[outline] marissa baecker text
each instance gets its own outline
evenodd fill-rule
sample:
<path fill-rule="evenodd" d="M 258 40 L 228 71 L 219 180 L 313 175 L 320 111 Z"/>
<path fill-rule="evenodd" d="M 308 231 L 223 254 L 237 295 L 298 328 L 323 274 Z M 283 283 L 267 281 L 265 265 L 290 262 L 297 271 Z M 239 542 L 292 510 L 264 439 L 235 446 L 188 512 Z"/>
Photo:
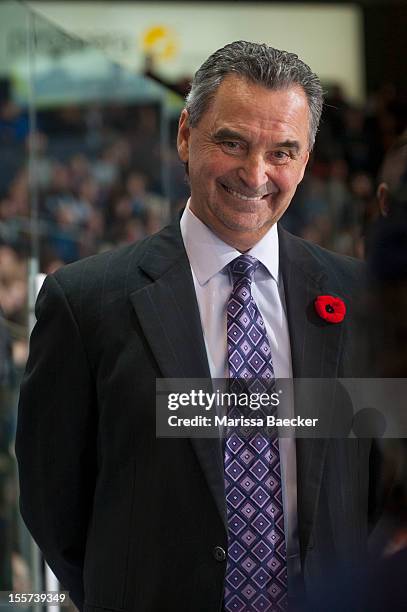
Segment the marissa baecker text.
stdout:
<path fill-rule="evenodd" d="M 246 428 L 253 427 L 266 427 L 270 428 L 277 427 L 315 427 L 319 419 L 317 418 L 305 418 L 298 416 L 291 418 L 278 418 L 273 415 L 269 415 L 265 417 L 250 418 L 241 416 L 234 418 L 223 416 L 215 416 L 214 418 L 206 416 L 198 415 L 188 418 L 171 415 L 168 419 L 169 426 L 174 427 L 230 427 L 237 428 L 242 427 Z"/>

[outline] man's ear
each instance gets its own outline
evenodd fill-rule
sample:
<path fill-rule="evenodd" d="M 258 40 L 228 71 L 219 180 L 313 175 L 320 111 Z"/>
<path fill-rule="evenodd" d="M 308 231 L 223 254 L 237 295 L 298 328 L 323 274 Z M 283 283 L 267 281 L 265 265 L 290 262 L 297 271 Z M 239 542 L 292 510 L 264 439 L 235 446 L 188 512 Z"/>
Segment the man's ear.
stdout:
<path fill-rule="evenodd" d="M 188 123 L 189 118 L 189 114 L 187 110 L 183 109 L 179 120 L 177 140 L 177 147 L 179 156 L 181 160 L 185 163 L 187 163 L 189 159 L 189 145 L 190 129 Z"/>
<path fill-rule="evenodd" d="M 387 217 L 389 212 L 389 189 L 387 183 L 383 182 L 378 185 L 377 191 L 377 197 L 379 204 L 380 211 L 383 217 Z"/>

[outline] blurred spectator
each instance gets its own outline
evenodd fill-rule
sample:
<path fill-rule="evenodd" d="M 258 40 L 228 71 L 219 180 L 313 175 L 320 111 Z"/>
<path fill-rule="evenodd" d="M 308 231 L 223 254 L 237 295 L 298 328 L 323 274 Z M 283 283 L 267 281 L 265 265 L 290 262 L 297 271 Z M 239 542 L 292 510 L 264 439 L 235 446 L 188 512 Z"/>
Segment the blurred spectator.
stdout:
<path fill-rule="evenodd" d="M 381 214 L 384 216 L 393 215 L 401 208 L 407 206 L 407 129 L 394 143 L 387 153 L 382 165 L 379 175 L 379 183 L 377 193 Z"/>
<path fill-rule="evenodd" d="M 6 244 L 0 245 L 0 308 L 5 318 L 10 321 L 17 323 L 21 323 L 23 318 L 27 298 L 26 277 L 26 264 L 24 260 L 21 260 L 15 250 Z"/>
<path fill-rule="evenodd" d="M 35 155 L 35 171 L 36 183 L 40 189 L 44 190 L 48 188 L 51 178 L 53 164 L 53 160 L 50 158 L 48 148 L 48 137 L 43 133 L 37 131 L 28 135 L 26 145 L 27 155 L 31 154 Z"/>
<path fill-rule="evenodd" d="M 0 103 L 0 146 L 7 146 L 24 143 L 29 132 L 29 121 L 27 113 L 16 105 L 11 99 L 6 99 Z"/>
<path fill-rule="evenodd" d="M 344 147 L 344 156 L 349 166 L 354 171 L 364 171 L 368 172 L 372 170 L 372 154 L 374 135 L 368 128 L 366 124 L 366 116 L 363 108 L 355 106 L 350 106 L 346 111 L 344 117 L 344 132 L 342 136 Z"/>
<path fill-rule="evenodd" d="M 73 189 L 77 189 L 79 185 L 89 178 L 91 166 L 90 161 L 83 153 L 79 153 L 72 156 L 69 162 L 70 180 Z"/>
<path fill-rule="evenodd" d="M 77 222 L 80 215 L 76 214 L 79 211 L 67 203 L 59 203 L 55 210 L 53 215 L 55 222 L 52 228 L 52 234 L 49 239 L 50 243 L 58 257 L 66 263 L 70 263 L 78 259 L 80 254 L 79 248 L 78 231 L 78 227 Z M 81 221 L 84 219 L 81 216 Z"/>

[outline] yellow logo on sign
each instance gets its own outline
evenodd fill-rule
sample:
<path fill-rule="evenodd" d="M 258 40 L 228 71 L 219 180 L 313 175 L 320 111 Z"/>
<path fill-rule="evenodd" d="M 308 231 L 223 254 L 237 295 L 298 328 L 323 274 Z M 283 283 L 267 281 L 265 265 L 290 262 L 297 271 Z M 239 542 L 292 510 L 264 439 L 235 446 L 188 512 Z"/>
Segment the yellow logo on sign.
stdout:
<path fill-rule="evenodd" d="M 149 28 L 143 35 L 142 42 L 144 51 L 149 54 L 154 56 L 157 59 L 167 60 L 172 58 L 176 53 L 178 47 L 176 37 L 174 33 L 168 27 L 159 25 Z"/>

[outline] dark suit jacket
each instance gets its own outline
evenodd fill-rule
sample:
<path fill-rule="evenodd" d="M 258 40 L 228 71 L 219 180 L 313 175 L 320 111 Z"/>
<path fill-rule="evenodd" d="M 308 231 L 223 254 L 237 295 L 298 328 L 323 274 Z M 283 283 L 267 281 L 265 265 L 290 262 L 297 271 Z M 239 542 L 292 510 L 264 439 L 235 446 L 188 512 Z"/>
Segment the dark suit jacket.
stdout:
<path fill-rule="evenodd" d="M 145 240 L 68 265 L 47 278 L 37 301 L 36 313 L 38 321 L 32 334 L 29 360 L 21 389 L 16 449 L 20 473 L 22 515 L 49 564 L 77 605 L 88 611 L 109 610 L 144 612 L 216 612 L 221 611 L 226 563 L 216 546 L 228 550 L 222 455 L 219 439 L 155 439 L 155 382 L 157 377 L 210 377 L 193 282 L 178 223 Z M 324 579 L 324 572 L 334 562 L 364 555 L 368 526 L 370 440 L 297 440 L 299 534 L 305 587 L 310 594 Z M 306 377 L 356 376 L 351 359 L 352 301 L 360 288 L 361 264 L 350 258 L 340 257 L 280 230 L 280 259 L 286 296 L 294 375 Z M 312 305 L 317 294 L 336 294 L 348 302 L 348 315 L 342 324 L 328 324 L 317 316 Z"/>

